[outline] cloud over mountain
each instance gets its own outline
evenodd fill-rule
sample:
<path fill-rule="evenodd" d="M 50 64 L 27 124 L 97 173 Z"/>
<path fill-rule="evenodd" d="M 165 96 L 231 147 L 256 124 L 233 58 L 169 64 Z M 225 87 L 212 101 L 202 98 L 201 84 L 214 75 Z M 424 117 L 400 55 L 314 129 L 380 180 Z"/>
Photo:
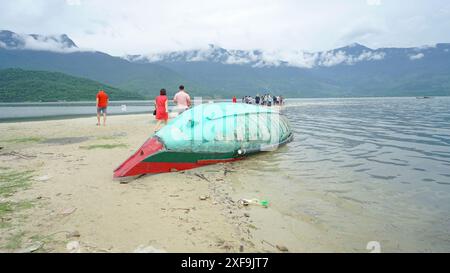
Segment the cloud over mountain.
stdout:
<path fill-rule="evenodd" d="M 212 45 L 205 49 L 201 49 L 185 51 L 162 53 L 149 54 L 140 56 L 127 56 L 126 58 L 132 61 L 163 62 L 213 62 L 226 64 L 247 65 L 254 67 L 262 67 L 285 66 L 305 68 L 324 67 L 329 67 L 342 64 L 349 65 L 353 65 L 359 62 L 368 61 L 376 61 L 383 60 L 386 54 L 383 52 L 378 52 L 359 45 L 351 45 L 346 48 L 314 53 L 303 51 L 296 51 L 282 50 L 274 51 L 252 50 L 229 50 Z M 352 47 L 359 47 L 364 49 L 357 52 L 352 52 Z"/>
<path fill-rule="evenodd" d="M 415 55 L 411 55 L 409 56 L 410 60 L 419 60 L 425 57 L 426 56 L 422 53 L 419 53 Z"/>
<path fill-rule="evenodd" d="M 68 36 L 64 34 L 60 35 L 53 35 L 47 36 L 35 34 L 20 34 L 9 31 L 0 31 L 0 48 L 3 48 L 15 50 L 30 50 L 47 51 L 63 53 L 69 53 L 78 51 L 82 51 L 77 46 Z"/>

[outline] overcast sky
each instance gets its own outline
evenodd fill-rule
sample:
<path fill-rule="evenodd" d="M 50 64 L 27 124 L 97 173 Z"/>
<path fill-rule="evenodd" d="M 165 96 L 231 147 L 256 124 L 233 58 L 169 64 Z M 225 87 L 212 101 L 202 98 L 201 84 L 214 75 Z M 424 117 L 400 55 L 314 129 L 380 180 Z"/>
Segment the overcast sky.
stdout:
<path fill-rule="evenodd" d="M 275 0 L 187 0 L 183 1 L 123 0 L 0 0 L 0 29 L 5 29 L 20 33 L 59 34 L 66 33 L 82 48 L 99 50 L 115 55 L 150 53 L 207 47 L 209 43 L 232 49 L 300 50 L 315 51 L 327 50 L 357 42 L 373 48 L 393 46 L 398 47 L 418 46 L 443 42 L 450 42 L 450 1 L 446 0 Z"/>

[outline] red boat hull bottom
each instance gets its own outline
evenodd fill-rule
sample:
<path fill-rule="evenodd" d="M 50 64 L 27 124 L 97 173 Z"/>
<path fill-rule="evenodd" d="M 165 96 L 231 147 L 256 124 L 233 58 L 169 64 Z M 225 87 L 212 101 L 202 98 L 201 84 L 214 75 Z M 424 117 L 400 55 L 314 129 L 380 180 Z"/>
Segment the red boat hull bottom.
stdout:
<path fill-rule="evenodd" d="M 114 177 L 118 178 L 126 176 L 129 177 L 147 174 L 152 174 L 173 172 L 177 172 L 196 168 L 200 167 L 214 164 L 231 162 L 236 161 L 241 159 L 237 158 L 236 159 L 218 160 L 207 160 L 199 161 L 196 163 L 190 163 L 162 162 L 142 162 L 138 163 L 131 169 L 127 171 L 127 173 L 120 176 L 115 173 Z"/>
<path fill-rule="evenodd" d="M 158 138 L 151 138 L 145 142 L 143 146 L 133 155 L 118 167 L 114 172 L 114 178 L 133 177 L 146 174 L 152 174 L 182 171 L 219 163 L 223 163 L 235 161 L 242 158 L 234 158 L 232 153 L 224 155 L 209 155 L 205 156 L 201 154 L 169 153 L 165 150 L 164 145 L 160 142 Z M 216 156 L 219 158 L 214 158 Z"/>

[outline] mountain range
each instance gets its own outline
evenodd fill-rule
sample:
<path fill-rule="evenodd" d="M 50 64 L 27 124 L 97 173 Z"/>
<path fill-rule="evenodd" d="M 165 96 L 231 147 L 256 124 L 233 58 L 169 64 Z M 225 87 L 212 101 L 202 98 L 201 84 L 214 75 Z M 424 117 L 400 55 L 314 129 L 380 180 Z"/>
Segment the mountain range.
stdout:
<path fill-rule="evenodd" d="M 179 83 L 187 86 L 192 95 L 219 98 L 229 98 L 234 95 L 238 96 L 251 95 L 268 91 L 288 97 L 356 97 L 379 96 L 433 96 L 450 95 L 450 44 L 440 44 L 410 48 L 386 48 L 372 49 L 357 43 L 340 48 L 322 52 L 245 50 L 229 50 L 213 45 L 203 49 L 161 53 L 155 53 L 117 57 L 96 51 L 81 49 L 66 35 L 47 36 L 34 34 L 30 35 L 17 34 L 10 31 L 0 31 L 0 69 L 13 68 L 59 72 L 100 82 L 131 92 L 136 92 L 149 99 L 154 97 L 161 88 L 167 88 L 171 94 L 175 92 Z"/>

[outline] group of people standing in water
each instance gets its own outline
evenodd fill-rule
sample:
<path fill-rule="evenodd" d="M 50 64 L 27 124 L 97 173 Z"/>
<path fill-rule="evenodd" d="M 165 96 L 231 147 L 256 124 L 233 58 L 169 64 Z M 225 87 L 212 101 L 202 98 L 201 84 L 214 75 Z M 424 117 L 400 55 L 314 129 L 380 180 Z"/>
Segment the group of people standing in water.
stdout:
<path fill-rule="evenodd" d="M 263 105 L 267 106 L 278 105 L 283 105 L 284 103 L 284 98 L 281 96 L 273 96 L 269 94 L 265 94 L 261 96 L 258 93 L 254 98 L 251 96 L 246 96 L 242 98 L 242 103 L 250 104 Z M 235 102 L 234 99 L 233 102 Z"/>

